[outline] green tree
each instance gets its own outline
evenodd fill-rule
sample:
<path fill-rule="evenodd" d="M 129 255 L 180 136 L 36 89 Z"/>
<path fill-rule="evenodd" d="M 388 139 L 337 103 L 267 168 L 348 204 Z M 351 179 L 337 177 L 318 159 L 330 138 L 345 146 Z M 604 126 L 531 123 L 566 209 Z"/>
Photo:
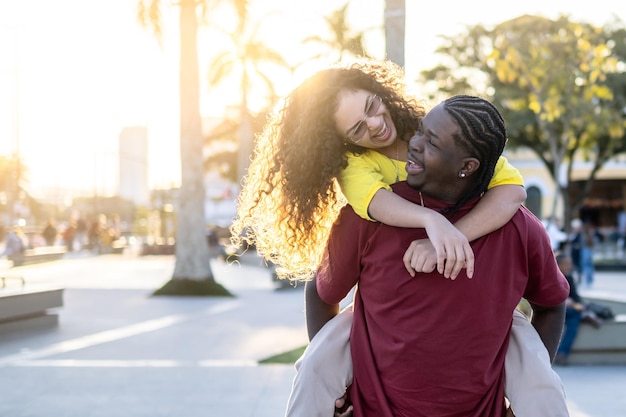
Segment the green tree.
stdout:
<path fill-rule="evenodd" d="M 179 72 L 180 100 L 180 142 L 181 164 L 181 185 L 178 211 L 176 245 L 176 260 L 172 279 L 161 288 L 155 291 L 155 295 L 228 295 L 227 291 L 216 282 L 210 265 L 209 248 L 206 236 L 204 211 L 205 197 L 203 163 L 203 138 L 200 111 L 200 90 L 197 40 L 199 19 L 206 15 L 210 0 L 199 2 L 195 0 L 179 0 L 177 4 L 179 8 L 180 59 Z M 162 35 L 161 9 L 162 5 L 159 0 L 140 0 L 138 4 L 138 16 L 141 23 L 152 30 L 159 39 Z"/>
<path fill-rule="evenodd" d="M 441 90 L 449 94 L 466 93 L 488 95 L 500 108 L 507 123 L 511 147 L 524 146 L 533 150 L 549 171 L 556 185 L 556 196 L 562 199 L 565 212 L 561 217 L 569 224 L 572 213 L 576 213 L 594 181 L 597 171 L 613 156 L 626 150 L 624 139 L 624 112 L 616 105 L 614 92 L 608 80 L 608 74 L 618 74 L 619 60 L 612 52 L 614 44 L 609 33 L 590 24 L 573 22 L 565 15 L 555 20 L 533 16 L 523 16 L 500 24 L 489 30 L 480 25 L 469 28 L 465 33 L 445 38 L 445 44 L 437 50 L 447 58 L 449 65 L 442 65 L 421 74 Z M 583 192 L 575 202 L 569 202 L 568 186 L 571 182 L 572 166 L 576 157 L 582 157 L 594 166 L 583 186 Z M 557 215 L 555 205 L 552 215 Z"/>
<path fill-rule="evenodd" d="M 237 14 L 237 28 L 233 31 L 225 31 L 231 42 L 231 47 L 218 54 L 212 61 L 213 62 L 209 69 L 208 80 L 210 86 L 216 86 L 234 78 L 238 81 L 240 97 L 240 106 L 238 126 L 238 181 L 244 176 L 247 170 L 252 150 L 253 136 L 252 117 L 248 104 L 250 95 L 254 88 L 260 85 L 264 86 L 268 94 L 268 100 L 273 103 L 277 97 L 272 79 L 264 70 L 266 65 L 276 68 L 287 69 L 290 74 L 292 70 L 283 56 L 265 44 L 259 37 L 260 23 L 253 23 L 248 15 L 248 0 L 236 0 L 234 4 Z"/>

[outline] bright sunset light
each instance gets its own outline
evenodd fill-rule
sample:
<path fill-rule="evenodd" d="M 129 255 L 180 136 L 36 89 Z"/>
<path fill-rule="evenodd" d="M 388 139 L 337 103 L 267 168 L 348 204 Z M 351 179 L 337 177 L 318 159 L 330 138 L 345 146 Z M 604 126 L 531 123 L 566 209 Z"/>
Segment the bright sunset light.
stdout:
<path fill-rule="evenodd" d="M 37 196 L 51 190 L 67 190 L 72 194 L 114 192 L 117 180 L 117 144 L 119 131 L 128 126 L 147 126 L 149 138 L 149 181 L 153 187 L 168 187 L 179 182 L 178 121 L 178 38 L 176 11 L 174 6 L 166 6 L 165 36 L 162 49 L 147 30 L 136 21 L 136 0 L 112 0 L 104 3 L 93 0 L 37 0 L 26 2 L 1 0 L 0 8 L 0 154 L 19 152 L 29 170 L 29 189 Z M 407 0 L 406 69 L 413 74 L 436 63 L 434 50 L 438 44 L 437 35 L 458 33 L 465 24 L 493 24 L 524 14 L 543 14 L 554 18 L 561 12 L 597 24 L 608 22 L 614 12 L 626 20 L 626 11 L 617 12 L 614 1 L 604 0 L 594 2 L 592 7 L 581 1 L 531 1 L 511 3 L 493 0 L 476 3 L 456 3 L 453 9 L 444 2 L 415 2 Z M 325 26 L 321 16 L 340 7 L 343 2 L 291 0 L 256 1 L 252 1 L 251 14 L 268 26 L 262 31 L 268 42 L 293 62 L 307 58 L 298 40 L 312 34 L 323 36 Z M 355 29 L 373 28 L 369 40 L 374 54 L 383 55 L 383 0 L 353 0 L 349 10 Z M 220 117 L 228 106 L 236 105 L 239 96 L 233 85 L 202 93 L 204 116 Z M 221 47 L 207 32 L 201 32 L 200 59 L 209 60 Z M 296 79 L 285 79 L 282 75 L 275 86 L 282 95 L 295 85 Z M 207 68 L 208 62 L 200 62 L 203 71 Z"/>

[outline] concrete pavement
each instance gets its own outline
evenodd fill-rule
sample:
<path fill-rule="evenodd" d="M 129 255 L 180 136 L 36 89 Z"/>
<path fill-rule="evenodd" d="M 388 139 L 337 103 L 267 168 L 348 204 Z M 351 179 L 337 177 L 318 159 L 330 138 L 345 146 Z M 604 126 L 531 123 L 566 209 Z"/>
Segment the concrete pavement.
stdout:
<path fill-rule="evenodd" d="M 259 360 L 306 344 L 302 289 L 276 290 L 268 272 L 255 257 L 248 257 L 240 265 L 228 265 L 218 259 L 212 263 L 217 280 L 235 294 L 236 298 L 149 297 L 150 293 L 171 278 L 174 262 L 171 256 L 138 257 L 122 255 L 78 256 L 51 263 L 20 267 L 30 286 L 54 284 L 65 286 L 65 306 L 59 310 L 59 326 L 51 329 L 18 331 L 0 335 L 0 417 L 100 417 L 210 416 L 255 417 L 282 416 L 294 373 L 292 365 L 256 365 Z M 622 393 L 626 383 L 626 367 L 571 366 L 556 369 L 563 380 L 572 417 L 626 417 L 626 398 Z M 626 293 L 626 274 L 599 272 L 592 292 Z"/>

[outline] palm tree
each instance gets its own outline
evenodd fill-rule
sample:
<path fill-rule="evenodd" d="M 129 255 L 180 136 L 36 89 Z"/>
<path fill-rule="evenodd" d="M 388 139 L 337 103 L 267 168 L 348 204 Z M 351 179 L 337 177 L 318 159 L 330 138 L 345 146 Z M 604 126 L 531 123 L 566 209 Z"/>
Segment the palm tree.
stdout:
<path fill-rule="evenodd" d="M 209 70 L 208 81 L 210 86 L 216 86 L 233 77 L 237 77 L 240 89 L 240 105 L 238 129 L 238 139 L 239 145 L 237 169 L 237 176 L 239 180 L 245 175 L 252 150 L 253 129 L 248 101 L 252 87 L 258 85 L 258 80 L 269 92 L 269 101 L 273 102 L 277 97 L 272 80 L 261 68 L 261 64 L 270 64 L 276 67 L 288 69 L 291 73 L 291 68 L 282 55 L 269 47 L 259 39 L 258 35 L 260 28 L 259 24 L 252 25 L 249 19 L 247 5 L 249 0 L 236 0 L 235 5 L 238 19 L 237 28 L 234 32 L 226 33 L 231 41 L 232 47 L 222 52 L 215 57 Z"/>
<path fill-rule="evenodd" d="M 364 40 L 365 32 L 351 33 L 351 29 L 347 20 L 347 10 L 350 3 L 346 3 L 345 5 L 335 11 L 329 16 L 325 17 L 324 19 L 331 33 L 331 38 L 325 38 L 318 36 L 313 36 L 305 38 L 303 43 L 307 43 L 312 42 L 324 45 L 339 53 L 337 60 L 338 62 L 342 60 L 346 54 L 358 57 L 368 57 L 364 44 Z M 326 54 L 321 53 L 313 57 L 313 59 L 324 57 Z"/>
<path fill-rule="evenodd" d="M 208 8 L 208 3 L 195 0 L 179 0 L 180 60 L 179 82 L 180 86 L 180 142 L 181 164 L 181 184 L 178 214 L 176 244 L 176 260 L 172 279 L 153 294 L 158 295 L 230 295 L 225 289 L 215 282 L 210 263 L 209 248 L 206 235 L 204 210 L 205 198 L 202 151 L 203 147 L 203 137 L 200 110 L 200 88 L 197 44 L 198 24 L 197 6 L 201 4 L 203 14 Z M 151 28 L 159 39 L 162 34 L 161 21 L 161 2 L 157 0 L 138 0 L 138 18 L 143 25 Z"/>

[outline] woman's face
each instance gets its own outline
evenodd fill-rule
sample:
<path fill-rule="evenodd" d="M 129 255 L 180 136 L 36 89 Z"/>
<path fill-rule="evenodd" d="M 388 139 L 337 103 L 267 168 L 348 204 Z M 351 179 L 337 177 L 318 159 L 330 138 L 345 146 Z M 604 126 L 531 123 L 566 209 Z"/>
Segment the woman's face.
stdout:
<path fill-rule="evenodd" d="M 344 138 L 346 142 L 354 143 L 366 148 L 378 149 L 387 147 L 395 142 L 397 137 L 396 127 L 393 123 L 389 112 L 379 96 L 365 90 L 349 90 L 343 89 L 338 96 L 338 108 L 335 114 L 335 121 L 337 130 L 340 136 Z"/>
<path fill-rule="evenodd" d="M 443 104 L 439 104 L 430 111 L 423 119 L 416 134 L 412 138 L 409 145 L 409 153 L 406 168 L 408 176 L 407 181 L 412 187 L 446 201 L 456 201 L 458 198 L 455 185 L 458 184 L 460 171 L 463 166 L 463 159 L 469 156 L 466 151 L 455 143 L 453 136 L 459 133 L 459 127 L 444 109 Z"/>

